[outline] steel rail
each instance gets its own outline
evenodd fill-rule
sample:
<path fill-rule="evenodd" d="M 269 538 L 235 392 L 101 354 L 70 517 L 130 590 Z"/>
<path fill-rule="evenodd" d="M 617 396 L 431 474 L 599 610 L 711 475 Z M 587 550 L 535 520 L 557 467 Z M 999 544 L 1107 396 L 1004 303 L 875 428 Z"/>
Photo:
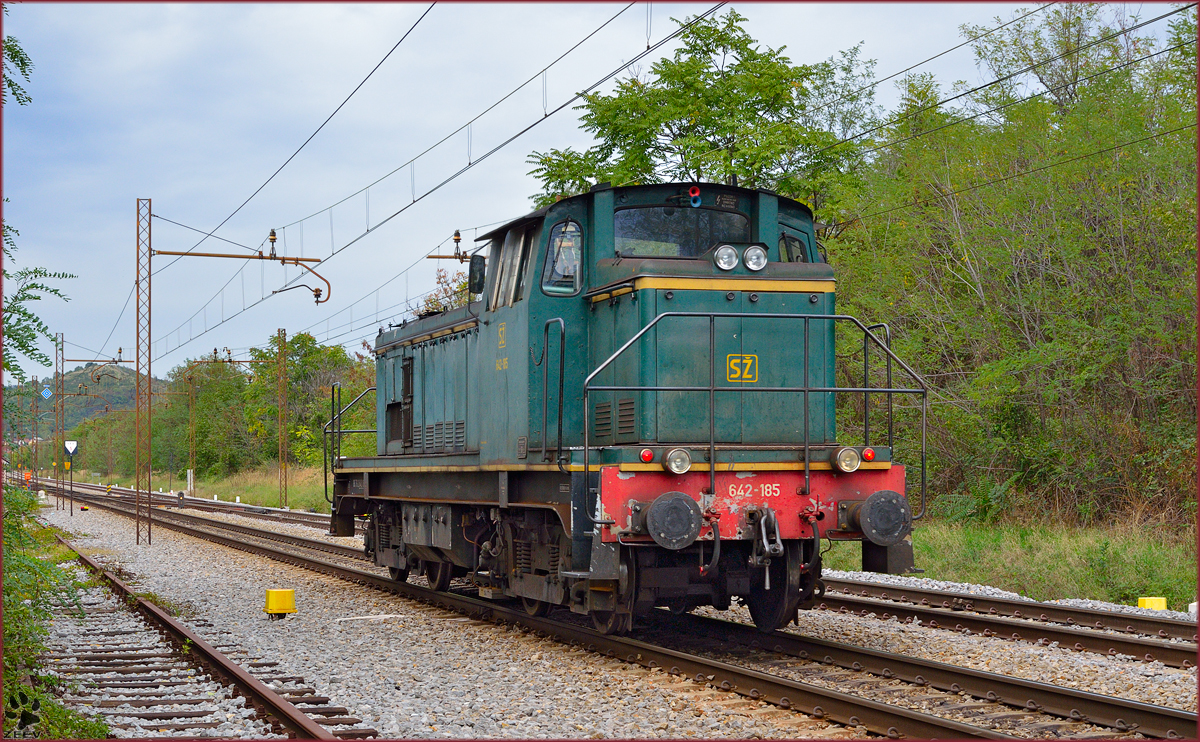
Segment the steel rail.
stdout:
<path fill-rule="evenodd" d="M 863 728 L 894 738 L 904 736 L 928 739 L 970 738 L 1017 739 L 1002 733 L 887 704 L 652 645 L 631 638 L 605 635 L 587 628 L 529 616 L 524 611 L 453 593 L 436 592 L 413 584 L 396 582 L 380 575 L 290 553 L 259 544 L 250 544 L 179 523 L 163 521 L 162 526 L 199 538 L 294 565 L 368 587 L 408 597 L 480 619 L 527 628 L 563 642 L 583 646 L 592 651 L 650 668 L 661 668 L 674 675 L 684 675 L 742 695 L 844 725 Z M 97 500 L 96 505 L 127 515 L 125 510 Z"/>
<path fill-rule="evenodd" d="M 1123 731 L 1135 730 L 1147 736 L 1170 739 L 1196 737 L 1196 715 L 1186 711 L 1107 696 L 975 670 L 816 639 L 781 631 L 766 635 L 747 625 L 711 618 L 688 616 L 684 621 L 690 620 L 741 643 L 756 647 L 768 647 L 777 652 L 860 671 L 952 692 L 963 692 L 975 697 L 1027 710 L 1038 711 L 1075 721 L 1085 721 Z M 335 547 L 334 552 L 365 560 L 362 550 L 193 516 L 181 516 L 191 522 L 204 524 L 261 538 L 294 543 L 311 548 Z M 169 513 L 173 518 L 183 514 Z"/>
<path fill-rule="evenodd" d="M 949 609 L 1080 626 L 1086 628 L 1109 629 L 1126 632 L 1195 642 L 1197 638 L 1197 622 L 1045 603 L 918 588 L 883 583 L 823 578 L 828 588 L 843 593 L 899 602 L 943 607 Z"/>
<path fill-rule="evenodd" d="M 213 501 L 192 497 L 185 497 L 185 508 L 204 511 L 227 513 L 276 522 L 287 522 L 315 527 L 327 527 L 329 522 L 329 515 L 300 511 L 285 511 L 274 508 L 251 505 L 244 503 L 230 503 L 222 501 Z M 75 487 L 111 497 L 126 498 L 132 496 L 133 490 L 123 487 L 113 486 L 113 492 L 107 492 L 106 486 L 76 482 Z M 152 493 L 152 504 L 159 504 L 172 508 L 177 507 L 179 498 L 163 493 Z M 54 485 L 39 479 L 39 483 L 45 486 Z M 361 531 L 361 524 L 356 521 L 356 530 Z M 257 512 L 264 509 L 269 512 Z"/>
<path fill-rule="evenodd" d="M 1025 601 L 1008 601 L 1011 605 L 1025 607 L 1031 613 L 1010 618 L 956 609 L 955 599 L 974 598 L 968 595 L 853 581 L 827 580 L 826 584 L 837 589 L 847 586 L 877 596 L 879 601 L 848 595 L 841 597 L 826 594 L 817 606 L 835 610 L 847 610 L 861 614 L 872 613 L 883 616 L 895 615 L 903 619 L 916 619 L 938 628 L 968 629 L 985 635 L 1025 641 L 1054 642 L 1077 651 L 1090 651 L 1109 655 L 1122 654 L 1148 661 L 1157 660 L 1174 667 L 1188 668 L 1197 665 L 1197 648 L 1194 642 L 1170 643 L 1154 639 L 1100 633 L 1081 621 L 1076 623 L 1082 630 L 1060 628 L 1044 623 L 1031 623 L 1029 619 L 1045 622 L 1051 614 L 1062 618 L 1061 623 L 1072 623 L 1071 614 L 1084 615 L 1081 610 L 1067 609 L 1049 613 L 1042 609 L 1053 607 Z M 363 552 L 357 548 L 313 540 L 314 549 L 365 560 Z M 300 538 L 229 524 L 229 529 L 271 540 L 284 541 Z M 1092 610 L 1086 612 L 1121 622 L 1126 615 Z M 1154 626 L 1166 620 L 1141 617 L 1137 625 Z M 895 602 L 908 595 L 911 605 Z M 1193 626 L 1184 622 L 1170 621 L 1188 628 Z M 926 604 L 919 604 L 913 597 L 922 598 Z"/>
<path fill-rule="evenodd" d="M 1045 623 L 944 609 L 850 596 L 834 596 L 827 594 L 818 600 L 817 608 L 866 615 L 872 613 L 883 619 L 894 616 L 901 620 L 918 620 L 931 627 L 976 632 L 991 636 L 1043 643 L 1056 642 L 1061 646 L 1079 651 L 1088 651 L 1108 655 L 1127 655 L 1147 661 L 1159 661 L 1169 666 L 1187 668 L 1195 666 L 1197 661 L 1197 645 L 1193 643 L 1176 643 L 1119 634 L 1108 634 L 1088 629 L 1076 630 Z"/>
<path fill-rule="evenodd" d="M 1195 713 L 967 668 L 808 637 L 785 631 L 764 634 L 749 625 L 701 616 L 686 616 L 675 620 L 752 647 L 759 647 L 813 661 L 956 693 L 964 692 L 974 697 L 1032 711 L 1039 711 L 1074 721 L 1088 722 L 1125 732 L 1134 730 L 1146 736 L 1167 739 L 1195 739 L 1197 735 L 1197 717 Z"/>
<path fill-rule="evenodd" d="M 253 704 L 265 711 L 293 736 L 300 739 L 329 740 L 339 739 L 280 695 L 273 691 L 242 667 L 217 650 L 199 635 L 154 604 L 140 597 L 118 577 L 81 552 L 69 541 L 56 534 L 58 541 L 76 553 L 79 561 L 90 570 L 98 575 L 114 589 L 122 599 L 153 623 L 161 627 L 183 649 L 226 682 L 234 686 Z"/>
<path fill-rule="evenodd" d="M 254 527 L 225 522 L 175 511 L 168 510 L 157 514 L 160 518 L 177 520 L 199 526 L 213 526 L 244 535 L 295 545 L 307 549 L 365 560 L 363 549 L 309 538 L 260 529 Z"/>

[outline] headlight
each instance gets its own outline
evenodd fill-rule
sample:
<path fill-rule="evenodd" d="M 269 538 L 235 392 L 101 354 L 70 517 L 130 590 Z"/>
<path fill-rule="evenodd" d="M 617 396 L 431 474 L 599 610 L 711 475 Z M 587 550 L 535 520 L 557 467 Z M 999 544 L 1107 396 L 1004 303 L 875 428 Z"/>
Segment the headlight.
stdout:
<path fill-rule="evenodd" d="M 734 269 L 738 264 L 739 258 L 736 249 L 728 245 L 723 245 L 714 252 L 714 261 L 717 267 L 723 270 L 728 271 Z"/>
<path fill-rule="evenodd" d="M 850 473 L 856 471 L 860 466 L 862 462 L 861 456 L 858 450 L 848 447 L 843 447 L 835 450 L 832 455 L 831 459 L 833 464 L 836 469 L 844 473 Z"/>
<path fill-rule="evenodd" d="M 768 259 L 766 251 L 762 247 L 756 246 L 752 246 L 747 248 L 744 254 L 744 259 L 746 267 L 753 271 L 757 271 L 761 270 L 767 265 Z"/>
<path fill-rule="evenodd" d="M 681 475 L 687 473 L 690 469 L 692 462 L 689 454 L 686 450 L 677 448 L 669 451 L 663 460 L 663 464 L 666 469 L 674 474 Z"/>

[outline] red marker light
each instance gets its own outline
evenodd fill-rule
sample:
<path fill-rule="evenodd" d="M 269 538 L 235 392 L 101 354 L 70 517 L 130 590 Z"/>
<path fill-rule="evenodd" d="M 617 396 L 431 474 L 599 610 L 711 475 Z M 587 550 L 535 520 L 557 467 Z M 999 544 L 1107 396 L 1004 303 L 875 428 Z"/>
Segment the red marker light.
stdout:
<path fill-rule="evenodd" d="M 862 457 L 864 461 L 873 461 L 875 457 L 875 451 L 871 448 L 865 448 L 862 452 Z"/>
<path fill-rule="evenodd" d="M 689 195 L 692 199 L 700 196 L 700 188 L 697 186 L 692 186 L 689 190 Z"/>
<path fill-rule="evenodd" d="M 648 463 L 652 461 L 654 457 L 653 452 L 649 449 L 643 449 L 640 454 L 641 461 Z"/>

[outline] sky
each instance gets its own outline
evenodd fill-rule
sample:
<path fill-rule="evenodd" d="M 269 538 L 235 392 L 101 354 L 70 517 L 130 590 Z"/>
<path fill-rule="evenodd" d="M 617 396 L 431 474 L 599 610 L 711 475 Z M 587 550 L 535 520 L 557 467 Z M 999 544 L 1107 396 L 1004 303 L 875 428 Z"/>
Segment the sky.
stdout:
<path fill-rule="evenodd" d="M 325 259 L 316 269 L 333 286 L 327 301 L 318 305 L 304 288 L 271 294 L 286 285 L 324 286 L 279 263 L 200 257 L 152 258 L 153 374 L 161 378 L 173 367 L 218 348 L 244 358 L 247 348 L 264 346 L 279 328 L 356 349 L 433 286 L 435 268 L 460 269 L 456 262 L 424 259 L 429 252 L 450 253 L 450 235 L 459 228 L 467 245 L 484 226 L 526 214 L 539 187 L 526 161 L 531 152 L 591 145 L 571 105 L 549 116 L 578 92 L 626 65 L 677 28 L 675 21 L 713 7 L 692 3 L 579 4 L 419 3 L 124 4 L 10 3 L 3 34 L 15 36 L 34 62 L 28 106 L 6 105 L 2 115 L 4 219 L 20 232 L 9 271 L 35 265 L 77 276 L 59 283 L 71 300 L 46 299 L 34 307 L 53 332 L 63 332 L 67 359 L 134 358 L 136 199 L 152 199 L 152 248 L 186 251 L 223 223 L 196 251 L 251 255 L 276 228 L 278 253 Z M 999 3 L 734 3 L 752 38 L 784 51 L 794 64 L 819 62 L 859 43 L 881 79 L 962 43 L 961 24 L 992 26 L 1026 5 Z M 943 84 L 986 81 L 967 46 L 918 67 Z M 278 175 L 258 190 L 378 65 L 378 69 Z M 885 82 L 876 89 L 876 101 L 889 109 L 897 101 L 894 84 Z M 632 67 L 642 72 L 676 47 L 670 41 Z M 516 93 L 439 146 L 412 160 L 516 89 Z M 1161 3 L 1125 6 L 1147 19 L 1169 6 Z M 29 375 L 49 376 L 52 370 L 23 361 Z M 533 124 L 530 129 L 480 162 L 480 157 Z M 538 73 L 595 32 L 543 75 Z M 455 179 L 430 193 L 447 178 L 477 162 Z M 411 27 L 408 37 L 379 64 Z"/>

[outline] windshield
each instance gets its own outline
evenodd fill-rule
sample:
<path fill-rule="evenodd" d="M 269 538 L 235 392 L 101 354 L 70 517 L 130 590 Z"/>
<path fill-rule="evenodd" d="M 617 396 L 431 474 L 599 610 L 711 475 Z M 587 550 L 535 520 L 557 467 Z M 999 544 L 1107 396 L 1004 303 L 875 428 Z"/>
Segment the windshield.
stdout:
<path fill-rule="evenodd" d="M 657 206 L 625 209 L 614 213 L 615 247 L 622 256 L 667 257 L 698 257 L 719 242 L 750 242 L 749 219 L 741 214 L 704 208 Z"/>

